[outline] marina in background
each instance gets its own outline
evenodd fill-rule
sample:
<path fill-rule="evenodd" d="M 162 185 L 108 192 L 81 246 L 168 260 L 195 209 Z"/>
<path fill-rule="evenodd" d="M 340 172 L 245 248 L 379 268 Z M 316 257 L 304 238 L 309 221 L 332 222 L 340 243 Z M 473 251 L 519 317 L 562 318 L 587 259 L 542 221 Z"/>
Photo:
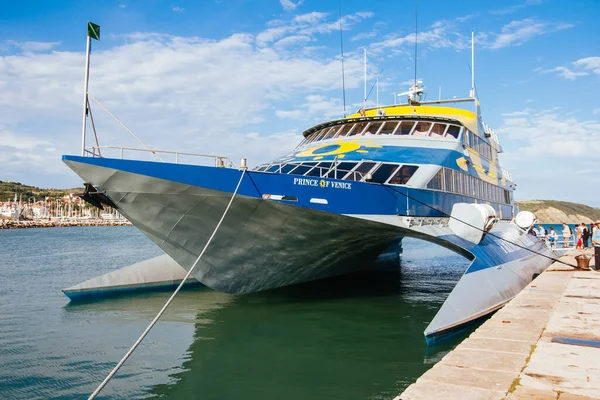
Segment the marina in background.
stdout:
<path fill-rule="evenodd" d="M 80 226 L 119 226 L 131 224 L 115 208 L 107 207 L 101 210 L 86 203 L 81 196 L 83 190 L 73 189 L 42 189 L 13 182 L 0 182 L 0 229 L 23 228 L 34 228 Z"/>

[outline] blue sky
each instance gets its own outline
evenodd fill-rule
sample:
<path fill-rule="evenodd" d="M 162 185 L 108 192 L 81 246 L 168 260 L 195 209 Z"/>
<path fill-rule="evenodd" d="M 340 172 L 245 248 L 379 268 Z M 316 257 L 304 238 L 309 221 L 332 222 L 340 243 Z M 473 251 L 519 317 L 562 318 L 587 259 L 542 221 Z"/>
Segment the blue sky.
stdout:
<path fill-rule="evenodd" d="M 342 116 L 339 32 L 339 2 L 304 0 L 240 1 L 28 1 L 0 3 L 0 180 L 13 180 L 45 187 L 79 187 L 79 180 L 60 160 L 61 154 L 79 153 L 86 20 L 101 24 L 101 41 L 93 43 L 90 92 L 153 147 L 225 155 L 235 160 L 246 156 L 252 166 L 277 157 L 298 143 L 302 130 L 324 120 Z M 419 0 L 419 43 L 417 77 L 424 81 L 429 100 L 437 98 L 441 86 L 443 97 L 466 97 L 470 88 L 470 31 L 476 32 L 476 84 L 485 121 L 498 132 L 505 151 L 501 156 L 502 166 L 511 171 L 518 186 L 516 199 L 558 199 L 600 206 L 598 163 L 600 151 L 600 47 L 599 2 L 542 0 L 449 2 Z M 355 112 L 362 100 L 362 53 L 365 46 L 369 53 L 368 88 L 380 76 L 380 103 L 391 103 L 395 92 L 405 91 L 414 75 L 414 1 L 341 1 L 348 109 Z M 138 145 L 96 105 L 92 106 L 102 145 Z M 368 99 L 375 103 L 375 90 Z"/>

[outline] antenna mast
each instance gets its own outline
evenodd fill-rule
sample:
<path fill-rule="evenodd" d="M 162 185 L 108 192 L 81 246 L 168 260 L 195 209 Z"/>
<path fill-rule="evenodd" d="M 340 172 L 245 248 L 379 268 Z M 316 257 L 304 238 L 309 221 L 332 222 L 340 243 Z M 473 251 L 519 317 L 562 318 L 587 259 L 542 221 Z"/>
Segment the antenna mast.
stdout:
<path fill-rule="evenodd" d="M 415 43 L 414 62 L 415 66 L 414 67 L 414 76 L 415 88 L 417 85 L 417 55 L 418 33 L 418 0 L 415 0 Z"/>
<path fill-rule="evenodd" d="M 472 48 L 472 52 L 471 73 L 471 90 L 470 97 L 475 98 L 475 81 L 474 56 L 474 31 L 472 31 L 472 38 L 471 42 Z"/>
<path fill-rule="evenodd" d="M 344 119 L 346 116 L 346 103 L 345 86 L 345 82 L 344 59 L 343 42 L 342 27 L 342 19 L 341 0 L 339 2 L 339 14 L 340 20 L 339 18 L 340 37 L 341 59 L 342 78 L 343 94 L 343 113 Z"/>
<path fill-rule="evenodd" d="M 379 108 L 379 97 L 378 82 L 378 78 L 377 76 L 376 83 L 376 107 Z"/>
<path fill-rule="evenodd" d="M 366 107 L 367 97 L 367 49 L 365 46 L 364 51 L 364 94 L 363 109 L 367 108 Z"/>

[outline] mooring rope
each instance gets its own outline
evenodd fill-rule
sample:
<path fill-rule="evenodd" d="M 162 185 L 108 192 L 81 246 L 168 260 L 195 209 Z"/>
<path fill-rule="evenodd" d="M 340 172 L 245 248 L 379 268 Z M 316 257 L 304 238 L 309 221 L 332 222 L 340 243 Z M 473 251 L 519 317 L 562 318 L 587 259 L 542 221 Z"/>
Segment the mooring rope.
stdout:
<path fill-rule="evenodd" d="M 152 321 L 132 346 L 99 386 L 95 390 L 89 397 L 88 400 L 93 400 L 113 377 L 120 368 L 132 354 L 160 318 L 191 274 L 195 268 L 213 239 L 228 212 L 229 209 L 237 193 L 246 172 L 246 170 L 244 169 L 228 204 L 224 212 L 214 230 L 200 254 L 181 282 L 167 301 Z"/>

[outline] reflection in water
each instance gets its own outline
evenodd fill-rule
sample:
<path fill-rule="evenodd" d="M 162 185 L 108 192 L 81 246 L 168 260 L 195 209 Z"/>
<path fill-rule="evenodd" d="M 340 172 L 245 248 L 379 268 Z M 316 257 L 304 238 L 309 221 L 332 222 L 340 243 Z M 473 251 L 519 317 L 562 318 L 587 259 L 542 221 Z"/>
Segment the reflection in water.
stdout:
<path fill-rule="evenodd" d="M 395 269 L 323 280 L 265 292 L 234 297 L 231 303 L 202 315 L 208 322 L 196 322 L 193 342 L 180 372 L 173 374 L 171 383 L 155 385 L 149 392 L 150 397 L 186 399 L 191 398 L 216 399 L 240 398 L 251 399 L 332 399 L 381 399 L 393 397 L 431 366 L 427 360 L 449 348 L 443 346 L 424 357 L 426 347 L 422 332 L 466 265 L 454 258 L 454 268 L 448 268 L 448 258 L 455 257 L 445 252 L 445 258 L 434 260 L 426 268 L 405 256 L 401 269 L 397 264 Z"/>
<path fill-rule="evenodd" d="M 333 279 L 243 296 L 222 294 L 198 286 L 180 292 L 161 320 L 102 393 L 102 398 L 119 399 L 125 398 L 228 399 L 241 396 L 245 399 L 309 398 L 374 399 L 392 398 L 421 374 L 453 344 L 444 343 L 427 352 L 422 332 L 467 266 L 461 257 L 428 243 L 405 239 L 401 266 L 395 265 L 380 272 Z M 70 303 L 60 289 L 123 266 L 160 254 L 160 250 L 133 227 L 95 227 L 87 228 L 35 229 L 0 231 L 0 389 L 3 398 L 18 399 L 43 398 L 80 399 L 90 394 L 134 342 L 169 297 L 170 292 L 150 292 L 88 302 Z"/>

